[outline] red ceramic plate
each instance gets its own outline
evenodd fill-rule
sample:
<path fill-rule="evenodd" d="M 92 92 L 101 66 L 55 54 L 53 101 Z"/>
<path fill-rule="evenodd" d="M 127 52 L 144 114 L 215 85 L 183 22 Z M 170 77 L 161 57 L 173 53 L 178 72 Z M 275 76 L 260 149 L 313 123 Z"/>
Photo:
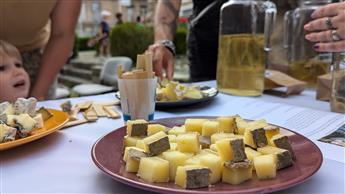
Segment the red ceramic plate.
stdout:
<path fill-rule="evenodd" d="M 123 138 L 126 132 L 126 127 L 121 127 L 99 139 L 94 145 L 92 149 L 92 158 L 95 164 L 106 174 L 118 181 L 131 186 L 145 190 L 162 193 L 185 193 L 206 194 L 213 193 L 217 194 L 246 193 L 267 193 L 282 190 L 296 185 L 302 183 L 312 176 L 321 166 L 323 159 L 321 152 L 317 146 L 313 142 L 301 135 L 290 131 L 290 130 L 282 128 L 282 132 L 288 134 L 297 158 L 297 159 L 293 166 L 282 170 L 278 171 L 275 179 L 269 180 L 258 180 L 254 172 L 252 180 L 247 181 L 239 185 L 233 185 L 222 183 L 218 183 L 211 187 L 207 188 L 189 190 L 183 189 L 171 182 L 167 183 L 147 183 L 138 178 L 135 173 L 128 173 L 124 170 L 125 164 L 122 159 L 123 149 Z M 181 125 L 183 125 L 186 118 L 170 118 L 157 120 L 154 122 L 170 127 Z M 203 117 L 206 118 L 213 119 L 216 117 Z"/>

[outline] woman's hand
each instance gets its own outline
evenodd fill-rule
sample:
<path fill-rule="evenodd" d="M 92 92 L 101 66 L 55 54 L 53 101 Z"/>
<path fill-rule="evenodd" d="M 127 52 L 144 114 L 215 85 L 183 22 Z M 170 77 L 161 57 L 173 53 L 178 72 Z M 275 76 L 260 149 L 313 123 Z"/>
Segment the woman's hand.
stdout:
<path fill-rule="evenodd" d="M 306 31 L 311 32 L 305 36 L 306 39 L 312 42 L 318 42 L 314 45 L 314 49 L 319 52 L 345 52 L 345 1 L 340 3 L 335 3 L 324 6 L 316 10 L 312 15 L 312 18 L 315 19 L 304 26 Z"/>

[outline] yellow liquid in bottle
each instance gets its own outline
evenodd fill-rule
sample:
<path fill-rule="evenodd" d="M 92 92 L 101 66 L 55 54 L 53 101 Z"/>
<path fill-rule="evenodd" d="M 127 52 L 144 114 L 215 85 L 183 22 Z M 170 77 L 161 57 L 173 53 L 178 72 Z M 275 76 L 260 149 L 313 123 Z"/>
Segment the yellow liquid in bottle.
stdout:
<path fill-rule="evenodd" d="M 264 35 L 240 34 L 235 35 L 221 35 L 219 42 L 219 49 L 217 69 L 217 87 L 220 92 L 241 96 L 258 96 L 262 95 L 264 88 L 265 57 L 264 46 Z"/>
<path fill-rule="evenodd" d="M 297 61 L 289 63 L 289 70 L 288 74 L 295 78 L 299 80 L 304 81 L 307 83 L 309 87 L 315 87 L 317 82 L 317 77 L 324 74 L 328 73 L 328 71 L 329 63 L 319 60 L 300 60 L 302 61 Z"/>

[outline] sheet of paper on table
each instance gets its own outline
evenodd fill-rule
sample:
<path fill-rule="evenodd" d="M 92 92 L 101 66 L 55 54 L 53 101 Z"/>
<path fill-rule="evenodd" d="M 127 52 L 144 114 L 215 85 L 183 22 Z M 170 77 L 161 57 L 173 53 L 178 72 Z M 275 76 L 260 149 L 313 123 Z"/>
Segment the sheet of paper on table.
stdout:
<path fill-rule="evenodd" d="M 315 142 L 319 147 L 323 153 L 324 157 L 344 163 L 345 163 L 345 148 L 340 146 L 330 144 L 318 141 L 321 138 L 335 131 L 343 125 L 345 124 L 345 115 L 341 114 L 322 111 L 279 103 L 272 103 L 253 98 L 248 98 L 230 97 L 231 109 L 229 111 L 240 115 L 244 118 L 257 120 L 264 118 L 270 123 L 275 124 L 290 129 L 307 137 Z"/>

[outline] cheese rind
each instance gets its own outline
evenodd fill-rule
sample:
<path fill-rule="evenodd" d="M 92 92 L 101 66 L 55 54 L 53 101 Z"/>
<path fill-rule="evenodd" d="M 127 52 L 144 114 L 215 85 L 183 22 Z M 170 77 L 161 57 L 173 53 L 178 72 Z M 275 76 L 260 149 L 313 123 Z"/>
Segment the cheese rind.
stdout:
<path fill-rule="evenodd" d="M 245 148 L 244 144 L 243 139 L 237 138 L 233 139 L 230 139 L 230 146 L 233 152 L 233 157 L 232 161 L 235 162 L 240 162 L 245 160 L 246 159 L 247 159 L 244 148 Z"/>
<path fill-rule="evenodd" d="M 45 109 L 47 108 L 41 107 L 37 112 L 41 114 L 44 121 L 45 121 L 52 117 L 54 115 L 48 111 L 50 110 Z"/>
<path fill-rule="evenodd" d="M 199 142 L 202 148 L 202 149 L 206 149 L 210 147 L 211 143 L 211 141 L 210 137 L 204 136 L 199 136 Z"/>

